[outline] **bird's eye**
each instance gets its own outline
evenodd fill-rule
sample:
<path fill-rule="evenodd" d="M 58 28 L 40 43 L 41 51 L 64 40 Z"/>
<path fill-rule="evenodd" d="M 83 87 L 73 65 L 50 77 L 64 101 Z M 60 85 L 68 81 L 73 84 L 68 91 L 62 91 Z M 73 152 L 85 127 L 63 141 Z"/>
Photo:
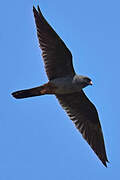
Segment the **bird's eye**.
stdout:
<path fill-rule="evenodd" d="M 89 78 L 85 78 L 86 82 L 90 82 L 91 80 Z"/>

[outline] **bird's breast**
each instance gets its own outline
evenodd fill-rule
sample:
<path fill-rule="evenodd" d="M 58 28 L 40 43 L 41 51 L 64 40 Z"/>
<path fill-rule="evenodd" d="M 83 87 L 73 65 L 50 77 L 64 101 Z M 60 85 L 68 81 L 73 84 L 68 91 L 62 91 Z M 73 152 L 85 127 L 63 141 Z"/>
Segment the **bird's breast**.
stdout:
<path fill-rule="evenodd" d="M 80 85 L 79 85 L 73 81 L 73 77 L 67 77 L 63 78 L 59 78 L 49 81 L 52 82 L 56 87 L 55 93 L 58 94 L 66 94 L 73 93 L 81 91 L 81 89 L 82 89 Z"/>

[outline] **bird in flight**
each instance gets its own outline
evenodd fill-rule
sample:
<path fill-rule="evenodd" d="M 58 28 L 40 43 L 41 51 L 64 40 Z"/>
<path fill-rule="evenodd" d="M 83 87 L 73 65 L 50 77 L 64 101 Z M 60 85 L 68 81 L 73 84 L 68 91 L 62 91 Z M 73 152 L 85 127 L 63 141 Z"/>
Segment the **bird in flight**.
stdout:
<path fill-rule="evenodd" d="M 75 125 L 76 127 L 91 147 L 103 164 L 107 167 L 107 163 L 108 161 L 106 153 L 103 135 L 97 111 L 95 107 L 87 97 L 82 89 L 89 85 L 92 85 L 92 81 L 89 77 L 76 74 L 72 63 L 72 55 L 71 53 L 62 40 L 48 23 L 42 14 L 39 5 L 37 11 L 33 5 L 33 11 L 37 30 L 37 34 L 39 42 L 40 47 L 42 51 L 42 55 L 45 67 L 46 73 L 48 77 L 49 81 L 42 85 L 34 88 L 23 90 L 17 91 L 12 93 L 13 97 L 18 99 L 44 95 L 47 94 L 51 94 L 55 95 L 61 105 Z"/>

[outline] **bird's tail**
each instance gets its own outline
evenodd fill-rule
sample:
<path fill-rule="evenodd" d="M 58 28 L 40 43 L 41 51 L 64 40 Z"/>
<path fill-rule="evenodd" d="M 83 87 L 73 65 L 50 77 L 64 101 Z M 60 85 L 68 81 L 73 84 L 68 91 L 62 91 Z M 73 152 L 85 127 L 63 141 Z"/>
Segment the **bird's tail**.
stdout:
<path fill-rule="evenodd" d="M 51 83 L 47 83 L 41 86 L 29 89 L 17 91 L 12 93 L 12 96 L 17 99 L 28 98 L 28 97 L 39 96 L 46 94 L 54 94 L 54 90 L 53 85 L 49 84 Z"/>

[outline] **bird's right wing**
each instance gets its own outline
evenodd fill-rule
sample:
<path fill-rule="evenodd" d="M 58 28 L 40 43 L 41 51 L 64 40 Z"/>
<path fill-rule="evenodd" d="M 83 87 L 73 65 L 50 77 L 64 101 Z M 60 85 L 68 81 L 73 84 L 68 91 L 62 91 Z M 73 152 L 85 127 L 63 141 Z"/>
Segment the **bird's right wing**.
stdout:
<path fill-rule="evenodd" d="M 76 127 L 81 133 L 83 137 L 88 143 L 99 158 L 106 167 L 106 162 L 108 162 L 106 153 L 105 148 L 104 142 L 103 135 L 97 111 L 95 107 L 86 96 L 84 92 L 82 91 L 80 92 L 71 94 L 57 95 L 55 96 L 58 98 L 59 102 L 64 109 L 67 113 L 70 118 L 74 123 Z"/>
<path fill-rule="evenodd" d="M 35 19 L 35 21 L 37 29 L 37 33 L 41 50 L 42 50 L 42 54 L 45 65 L 46 72 L 49 79 L 49 80 L 61 77 L 70 76 L 75 74 L 72 62 L 72 55 L 68 48 L 67 48 L 65 44 L 53 29 L 48 23 L 41 13 L 39 6 L 38 5 L 38 10 L 35 9 L 35 7 L 33 7 L 33 11 Z"/>

